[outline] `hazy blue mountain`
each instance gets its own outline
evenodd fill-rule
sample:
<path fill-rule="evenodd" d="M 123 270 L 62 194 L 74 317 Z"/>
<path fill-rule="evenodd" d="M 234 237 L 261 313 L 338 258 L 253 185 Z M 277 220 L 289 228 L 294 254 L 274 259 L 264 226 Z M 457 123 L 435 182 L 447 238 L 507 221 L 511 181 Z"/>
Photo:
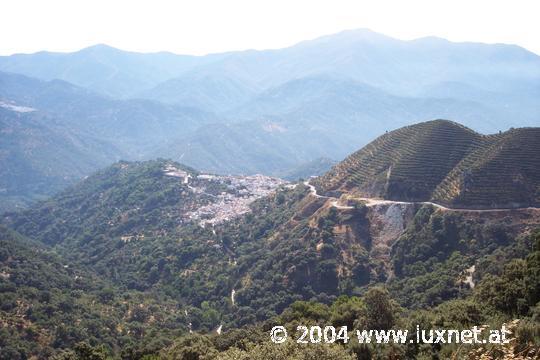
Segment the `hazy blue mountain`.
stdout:
<path fill-rule="evenodd" d="M 58 123 L 57 119 L 37 111 L 29 111 L 24 109 L 9 107 L 4 103 L 0 103 L 0 212 L 26 205 L 32 201 L 45 198 L 62 189 L 97 169 L 106 165 L 122 156 L 122 152 L 111 143 L 101 140 L 90 134 L 68 128 Z"/>
<path fill-rule="evenodd" d="M 117 160 L 146 158 L 171 137 L 186 136 L 205 123 L 216 121 L 215 116 L 197 109 L 166 105 L 148 100 L 115 100 L 98 95 L 90 91 L 60 80 L 46 81 L 29 78 L 25 76 L 0 72 L 0 204 L 0 211 L 22 205 L 50 195 L 88 174 Z"/>
<path fill-rule="evenodd" d="M 504 91 L 497 91 L 487 90 L 461 82 L 448 81 L 435 84 L 426 87 L 417 94 L 418 97 L 427 97 L 467 99 L 487 106 L 497 111 L 497 113 L 503 115 L 507 120 L 493 118 L 501 125 L 524 126 L 538 126 L 540 123 L 540 102 L 536 99 L 540 99 L 540 81 L 532 79 L 507 84 L 508 88 Z M 512 118 L 515 124 L 508 123 Z"/>
<path fill-rule="evenodd" d="M 60 80 L 44 81 L 30 78 L 20 75 L 5 73 L 0 73 L 0 99 L 10 100 L 54 115 L 64 125 L 79 130 L 83 130 L 111 142 L 135 159 L 144 155 L 145 151 L 156 146 L 172 137 L 184 135 L 194 130 L 204 123 L 217 121 L 215 116 L 199 109 L 167 105 L 155 101 L 130 99 L 126 100 L 117 100 L 108 98 Z"/>
<path fill-rule="evenodd" d="M 223 85 L 223 79 L 234 82 L 235 88 L 261 89 L 259 96 L 266 97 L 277 88 L 292 81 L 307 78 L 346 79 L 375 88 L 385 93 L 405 97 L 453 99 L 462 101 L 468 105 L 457 113 L 471 113 L 472 101 L 480 106 L 474 112 L 478 112 L 487 106 L 500 116 L 491 120 L 491 124 L 480 125 L 467 123 L 467 119 L 459 119 L 478 130 L 486 131 L 513 126 L 533 126 L 538 124 L 540 116 L 540 57 L 518 46 L 501 44 L 457 43 L 434 37 L 423 38 L 410 41 L 401 41 L 360 28 L 303 42 L 285 49 L 258 51 L 252 50 L 225 54 L 218 60 L 197 66 L 189 71 L 189 75 L 163 83 L 142 95 L 150 98 L 169 102 L 190 100 L 200 104 L 213 104 L 208 99 L 220 99 L 218 110 L 233 108 L 242 96 L 231 96 L 239 93 Z M 217 83 L 222 86 L 201 86 L 200 80 L 188 85 L 188 79 L 205 79 L 205 84 Z M 453 111 L 448 114 L 440 114 L 436 117 L 453 117 Z M 326 85 L 321 84 L 322 89 L 309 89 L 313 92 L 326 89 Z M 274 108 L 273 113 L 285 111 L 280 108 Z M 232 119 L 241 114 L 229 113 Z M 248 99 L 247 104 L 254 100 Z M 289 103 L 294 104 L 292 98 Z"/>
<path fill-rule="evenodd" d="M 60 79 L 103 93 L 115 96 L 142 96 L 167 102 L 203 106 L 220 111 L 236 106 L 250 91 L 278 86 L 295 79 L 325 74 L 335 77 L 347 78 L 402 96 L 437 97 L 428 93 L 434 88 L 439 95 L 465 100 L 481 97 L 488 93 L 507 100 L 503 106 L 522 116 L 529 114 L 529 120 L 538 116 L 537 98 L 540 93 L 540 56 L 514 45 L 473 43 L 469 42 L 457 43 L 433 37 L 402 41 L 364 29 L 346 31 L 303 42 L 284 49 L 256 51 L 252 50 L 202 56 L 190 56 L 161 53 L 142 54 L 115 49 L 105 45 L 97 45 L 72 53 L 50 53 L 22 54 L 0 57 L 0 71 L 10 71 L 47 80 Z M 501 102 L 491 101 L 492 105 Z"/>
<path fill-rule="evenodd" d="M 187 137 L 174 138 L 155 151 L 154 156 L 165 156 L 208 171 L 231 173 L 254 173 L 258 172 L 280 175 L 305 163 L 323 157 L 342 159 L 349 153 L 366 144 L 370 140 L 393 129 L 413 123 L 416 119 L 427 120 L 440 117 L 461 119 L 465 124 L 485 132 L 494 132 L 507 129 L 497 127 L 501 121 L 513 125 L 519 123 L 510 119 L 505 119 L 503 114 L 476 102 L 451 99 L 425 98 L 410 98 L 390 95 L 380 90 L 354 81 L 324 77 L 311 77 L 293 81 L 265 92 L 249 103 L 227 113 L 228 118 L 237 120 L 226 123 L 203 126 Z"/>
<path fill-rule="evenodd" d="M 124 51 L 105 45 L 100 44 L 71 53 L 40 52 L 33 54 L 18 54 L 0 57 L 0 71 L 14 72 L 45 80 L 60 79 L 82 86 L 100 93 L 117 97 L 125 97 L 154 86 L 158 83 L 179 75 L 195 66 L 211 62 L 221 57 L 221 55 L 213 55 L 202 57 L 175 54 L 164 52 L 146 54 Z"/>
<path fill-rule="evenodd" d="M 323 133 L 318 133 L 313 136 L 304 130 L 305 142 L 300 150 L 294 142 L 297 138 L 297 134 L 281 128 L 278 123 L 243 122 L 230 124 L 212 124 L 200 127 L 194 134 L 184 137 L 173 139 L 160 148 L 156 149 L 155 155 L 175 159 L 189 165 L 198 164 L 202 170 L 228 174 L 248 174 L 261 173 L 274 174 L 277 169 L 282 170 L 294 167 L 300 162 L 308 161 L 315 155 L 332 145 L 333 141 Z"/>
<path fill-rule="evenodd" d="M 302 119 L 314 123 L 323 122 L 327 125 L 352 130 L 361 127 L 377 133 L 419 120 L 425 120 L 438 117 L 449 118 L 459 118 L 464 123 L 480 131 L 490 132 L 518 125 L 521 119 L 508 119 L 510 111 L 495 110 L 484 104 L 481 100 L 464 100 L 443 96 L 408 97 L 393 95 L 374 87 L 348 79 L 325 76 L 315 76 L 294 80 L 277 87 L 266 90 L 249 102 L 228 112 L 229 117 L 247 120 L 260 119 L 269 116 L 277 116 L 292 122 Z"/>
<path fill-rule="evenodd" d="M 225 111 L 246 102 L 256 95 L 258 90 L 232 78 L 224 76 L 199 76 L 196 74 L 187 74 L 181 77 L 172 79 L 162 83 L 151 89 L 144 91 L 137 95 L 139 97 L 185 106 L 192 106 L 212 111 L 219 112 Z"/>
<path fill-rule="evenodd" d="M 322 175 L 330 170 L 332 166 L 336 165 L 337 161 L 327 158 L 321 157 L 301 164 L 295 168 L 293 168 L 280 174 L 281 178 L 291 181 L 296 181 L 299 179 L 308 179 L 313 176 L 318 176 Z"/>
<path fill-rule="evenodd" d="M 226 74 L 235 79 L 265 87 L 275 86 L 297 78 L 322 74 L 330 74 L 349 78 L 396 93 L 411 94 L 427 86 L 447 81 L 456 81 L 478 86 L 487 90 L 500 91 L 508 91 L 508 83 L 517 80 L 525 81 L 540 78 L 540 57 L 524 49 L 514 45 L 471 43 L 455 43 L 443 39 L 431 37 L 408 41 L 398 40 L 364 29 L 346 31 L 303 42 L 285 49 L 258 51 L 253 50 L 229 54 L 218 61 L 194 69 L 197 73 L 216 74 Z"/>

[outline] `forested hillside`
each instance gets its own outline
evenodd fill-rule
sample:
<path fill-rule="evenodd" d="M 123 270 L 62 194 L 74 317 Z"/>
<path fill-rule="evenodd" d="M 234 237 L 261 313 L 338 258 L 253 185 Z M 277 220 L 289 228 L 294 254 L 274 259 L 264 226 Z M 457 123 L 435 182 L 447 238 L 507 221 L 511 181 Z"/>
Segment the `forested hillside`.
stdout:
<path fill-rule="evenodd" d="M 115 287 L 111 281 L 95 275 L 91 270 L 63 258 L 46 246 L 23 237 L 1 225 L 0 230 L 0 325 L 0 359 L 26 359 L 32 356 L 45 359 L 53 357 L 61 348 L 75 348 L 78 343 L 83 342 L 94 345 L 100 345 L 117 354 L 130 347 L 134 341 L 151 341 L 145 337 L 158 332 L 164 336 L 173 338 L 185 333 L 187 329 L 185 314 L 175 301 L 163 294 L 142 293 L 124 288 Z"/>
<path fill-rule="evenodd" d="M 108 320 L 117 331 L 86 338 L 86 345 L 78 344 L 82 335 L 62 340 L 55 327 L 59 316 L 77 316 L 77 311 L 64 307 L 38 322 L 20 308 L 33 297 L 15 287 L 10 290 L 14 305 L 3 310 L 11 317 L 30 322 L 48 336 L 33 350 L 15 328 L 7 327 L 13 355 L 58 353 L 64 347 L 81 358 L 83 352 L 139 359 L 146 355 L 182 359 L 192 353 L 205 353 L 212 358 L 255 358 L 260 349 L 285 356 L 314 351 L 315 356 L 330 359 L 352 356 L 386 356 L 411 353 L 447 357 L 455 352 L 457 347 L 361 347 L 341 346 L 308 348 L 292 346 L 266 348 L 269 325 L 284 323 L 293 326 L 300 321 L 349 325 L 350 329 L 377 324 L 377 311 L 388 312 L 383 328 L 408 327 L 420 320 L 424 324 L 464 327 L 485 322 L 499 327 L 502 321 L 520 320 L 516 350 L 534 352 L 538 296 L 537 230 L 540 226 L 539 208 L 476 211 L 447 209 L 428 204 L 400 202 L 369 203 L 360 198 L 355 188 L 340 188 L 341 199 L 315 194 L 309 183 L 284 184 L 263 178 L 215 177 L 170 161 L 162 160 L 138 163 L 121 162 L 99 172 L 58 195 L 26 211 L 4 214 L 2 224 L 33 240 L 63 263 L 55 267 L 60 275 L 73 268 L 72 276 L 96 279 L 77 305 L 82 310 L 89 301 L 98 301 L 103 287 L 107 289 L 104 304 L 91 310 L 110 316 Z M 441 173 L 452 172 L 447 159 L 467 158 L 465 152 L 483 140 L 473 131 L 449 122 L 430 122 L 401 130 L 406 132 L 425 131 L 413 142 L 420 145 L 437 135 L 456 140 L 456 145 L 448 140 L 439 154 L 431 152 L 425 159 L 441 161 Z M 248 212 L 220 221 L 220 213 L 208 212 L 214 202 L 221 207 L 247 197 Z M 390 150 L 372 151 L 373 165 L 395 159 Z M 316 180 L 317 185 L 332 188 L 335 171 Z M 13 255 L 6 255 L 1 262 L 7 275 L 13 273 Z M 72 294 L 78 282 L 56 285 L 60 294 Z M 509 162 L 516 153 L 502 149 L 494 158 Z M 41 261 L 18 247 L 24 264 Z M 8 239 L 19 236 L 6 229 L 2 236 Z M 382 300 L 382 310 L 371 309 L 371 305 Z M 415 182 L 414 172 L 409 172 L 405 180 Z M 41 265 L 31 265 L 28 271 L 39 271 Z M 335 168 L 345 169 L 348 159 Z M 138 304 L 137 316 L 130 304 Z M 263 189 L 269 192 L 251 197 Z M 2 281 L 14 279 L 6 275 Z"/>
<path fill-rule="evenodd" d="M 20 0 L 1 2 L 0 15 L 0 360 L 540 360 L 540 42 L 539 1 L 518 2 L 333 0 L 309 1 L 116 1 Z M 388 31 L 388 36 L 364 27 Z"/>

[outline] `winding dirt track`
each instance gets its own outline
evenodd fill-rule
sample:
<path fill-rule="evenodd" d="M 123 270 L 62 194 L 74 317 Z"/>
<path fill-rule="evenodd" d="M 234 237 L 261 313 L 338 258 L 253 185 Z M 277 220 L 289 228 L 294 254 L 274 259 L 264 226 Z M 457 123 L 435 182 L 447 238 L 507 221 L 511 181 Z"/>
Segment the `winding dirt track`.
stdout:
<path fill-rule="evenodd" d="M 379 205 L 406 204 L 415 204 L 430 205 L 435 207 L 444 211 L 475 212 L 479 213 L 490 212 L 503 212 L 513 210 L 540 210 L 540 208 L 533 207 L 511 208 L 476 209 L 449 208 L 439 204 L 431 202 L 416 202 L 396 201 L 372 198 L 356 197 L 353 199 L 365 202 L 367 207 L 371 207 Z M 305 181 L 304 185 L 310 188 L 310 194 L 318 198 L 328 199 L 331 200 L 330 205 L 338 209 L 352 209 L 355 207 L 340 205 L 338 199 L 334 197 L 325 196 L 318 194 L 316 188 L 307 181 Z"/>

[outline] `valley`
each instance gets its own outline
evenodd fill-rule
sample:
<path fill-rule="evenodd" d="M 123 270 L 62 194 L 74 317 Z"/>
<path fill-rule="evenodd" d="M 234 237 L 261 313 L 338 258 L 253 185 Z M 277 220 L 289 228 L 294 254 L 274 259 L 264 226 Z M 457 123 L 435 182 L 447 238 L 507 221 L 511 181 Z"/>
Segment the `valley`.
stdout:
<path fill-rule="evenodd" d="M 407 186 L 391 193 L 377 192 L 390 187 L 377 185 L 377 181 L 391 182 L 401 165 L 401 159 L 376 148 L 405 132 L 418 143 L 435 143 L 441 132 L 455 136 L 446 146 L 460 145 L 459 152 L 452 155 L 468 159 L 467 150 L 461 145 L 475 138 L 474 132 L 455 123 L 435 121 L 412 126 L 384 135 L 337 165 L 327 175 L 293 183 L 266 176 L 226 176 L 202 172 L 169 160 L 118 163 L 98 172 L 52 198 L 24 211 L 4 213 L 1 223 L 20 245 L 4 258 L 0 270 L 4 284 L 16 281 L 19 269 L 12 260 L 16 255 L 31 263 L 39 260 L 26 257 L 28 241 L 39 242 L 43 256 L 57 256 L 68 268 L 58 265 L 57 269 L 70 272 L 75 289 L 86 279 L 99 279 L 108 288 L 105 303 L 99 289 L 85 286 L 86 296 L 73 300 L 78 308 L 84 309 L 90 301 L 104 302 L 98 309 L 115 314 L 110 320 L 115 328 L 132 329 L 118 332 L 138 342 L 129 346 L 116 334 L 90 330 L 98 343 L 107 342 L 112 350 L 128 346 L 134 352 L 152 352 L 174 345 L 166 339 L 184 334 L 215 334 L 211 339 L 218 342 L 245 327 L 263 326 L 299 306 L 325 306 L 342 300 L 342 296 L 361 299 L 374 287 L 384 286 L 406 316 L 460 301 L 473 301 L 494 282 L 490 277 L 503 275 L 507 265 L 529 257 L 540 222 L 540 211 L 532 201 L 527 208 L 475 207 L 473 202 L 461 209 L 418 197 L 412 199 Z M 43 305 L 16 288 L 9 289 L 20 300 L 4 311 L 12 341 L 21 337 L 11 324 L 24 320 L 68 347 L 85 338 L 71 330 L 70 337 L 62 340 L 51 324 L 59 321 L 60 311 L 40 321 L 23 313 L 30 303 L 40 309 Z M 365 192 L 364 182 L 335 180 L 357 172 L 359 157 L 369 151 L 372 163 L 373 191 Z M 536 187 L 535 176 L 527 177 L 537 160 L 537 153 L 513 165 L 507 175 L 527 179 L 530 189 Z M 429 159 L 439 159 L 438 166 L 432 166 L 439 182 L 454 171 L 445 159 L 448 148 L 432 149 Z M 487 320 L 505 313 L 504 302 L 486 306 L 486 313 L 474 315 Z M 415 194 L 429 194 L 429 189 L 438 188 L 436 181 L 416 183 Z M 165 342 L 160 345 L 152 345 L 150 338 L 142 332 L 132 332 L 142 325 Z M 57 284 L 55 308 L 59 308 L 67 296 L 61 284 Z M 479 178 L 490 178 L 499 170 L 495 167 L 483 166 Z M 453 162 L 455 168 L 469 174 L 468 165 L 457 158 Z M 526 318 L 529 306 L 510 314 Z M 505 161 L 516 150 L 491 157 Z M 522 134 L 530 130 L 515 129 L 510 134 Z M 37 284 L 24 282 L 26 287 L 35 288 Z M 501 133 L 497 137 L 504 140 L 509 134 Z M 420 161 L 413 165 L 425 169 Z"/>
<path fill-rule="evenodd" d="M 404 40 L 357 28 L 275 49 L 235 51 L 203 55 L 180 55 L 168 52 L 137 53 L 101 44 L 70 52 L 43 52 L 0 56 L 0 360 L 315 360 L 427 359 L 510 360 L 537 359 L 540 352 L 540 55 L 513 44 L 456 42 L 434 37 Z M 511 342 L 506 345 L 449 343 L 356 344 L 337 341 L 330 344 L 273 343 L 268 335 L 275 326 L 283 326 L 291 336 L 298 326 L 333 328 L 388 330 L 498 328 L 509 325 Z M 176 22 L 184 14 L 170 13 Z"/>

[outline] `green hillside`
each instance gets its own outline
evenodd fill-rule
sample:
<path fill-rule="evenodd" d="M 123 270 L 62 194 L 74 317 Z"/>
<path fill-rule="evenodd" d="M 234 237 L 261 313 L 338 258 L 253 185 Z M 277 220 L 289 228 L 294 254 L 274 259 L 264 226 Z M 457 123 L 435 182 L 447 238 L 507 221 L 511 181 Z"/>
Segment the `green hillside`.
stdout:
<path fill-rule="evenodd" d="M 145 294 L 136 291 L 114 287 L 111 282 L 96 275 L 91 269 L 83 267 L 61 257 L 51 249 L 0 225 L 0 359 L 48 359 L 59 350 L 65 348 L 73 348 L 80 342 L 103 346 L 118 353 L 134 341 L 142 341 L 144 333 L 155 333 L 156 329 L 172 338 L 188 331 L 184 312 L 178 307 L 178 303 L 163 295 Z"/>
<path fill-rule="evenodd" d="M 87 246 L 95 247 L 99 242 L 100 238 L 87 238 L 87 234 L 97 234 L 118 239 L 122 236 L 143 236 L 143 231 L 147 236 L 159 232 L 160 225 L 167 224 L 168 229 L 174 229 L 182 223 L 181 218 L 169 216 L 173 212 L 187 212 L 195 199 L 189 192 L 187 187 L 178 178 L 164 175 L 164 168 L 169 162 L 163 160 L 151 162 L 119 162 L 91 176 L 53 198 L 39 204 L 34 209 L 21 213 L 7 214 L 7 219 L 13 219 L 13 225 L 27 235 L 44 243 L 52 245 L 69 240 L 76 240 Z M 210 196 L 202 195 L 196 198 L 202 205 Z M 194 170 L 177 165 L 178 168 L 195 175 Z"/>
<path fill-rule="evenodd" d="M 324 191 L 344 191 L 356 193 L 366 197 L 377 197 L 391 200 L 414 201 L 433 201 L 453 207 L 487 208 L 492 207 L 522 207 L 539 205 L 540 176 L 538 171 L 540 162 L 540 128 L 515 129 L 496 135 L 481 135 L 456 123 L 442 120 L 436 120 L 405 127 L 385 134 L 350 156 L 315 182 Z"/>
<path fill-rule="evenodd" d="M 42 279 L 33 287 L 57 288 L 58 299 L 52 309 L 63 309 L 39 318 L 38 328 L 47 336 L 36 350 L 32 346 L 36 341 L 10 327 L 3 339 L 23 357 L 34 354 L 57 353 L 65 347 L 79 351 L 78 342 L 84 340 L 94 346 L 104 344 L 104 351 L 117 358 L 142 359 L 145 354 L 159 354 L 164 359 L 181 359 L 180 353 L 205 349 L 214 353 L 212 358 L 238 358 L 238 351 L 250 353 L 251 349 L 240 344 L 266 342 L 270 324 L 316 318 L 337 324 L 363 326 L 377 317 L 368 315 L 373 291 L 387 303 L 394 319 L 388 326 L 407 326 L 420 311 L 432 314 L 430 324 L 437 324 L 438 306 L 458 306 L 452 312 L 462 314 L 456 323 L 469 325 L 468 314 L 474 314 L 474 321 L 491 322 L 502 317 L 532 317 L 538 298 L 534 285 L 534 274 L 524 262 L 535 240 L 529 235 L 540 226 L 538 212 L 534 210 L 476 213 L 444 211 L 421 205 L 366 207 L 358 202 L 353 208 L 335 209 L 328 199 L 313 197 L 306 186 L 285 187 L 250 204 L 251 212 L 212 226 L 202 226 L 184 216 L 194 209 L 205 206 L 230 188 L 179 164 L 163 160 L 144 162 L 120 162 L 91 176 L 60 194 L 25 211 L 3 215 L 2 223 L 30 238 L 57 260 L 44 261 L 52 270 L 38 263 L 42 257 L 25 252 L 24 260 L 12 262 L 14 256 L 3 252 L 0 274 L 14 274 L 13 268 L 22 263 L 26 270 L 22 280 Z M 7 316 L 33 322 L 31 315 L 23 313 L 19 304 L 33 302 L 46 313 L 51 307 L 21 287 L 9 287 Z M 463 284 L 462 275 L 475 263 L 474 282 L 480 284 L 477 290 Z M 91 283 L 79 299 L 75 277 L 82 276 Z M 518 266 L 509 279 L 504 278 L 505 265 Z M 510 294 L 493 295 L 492 282 Z M 67 328 L 67 335 L 56 325 L 64 321 L 76 324 Z M 357 350 L 337 347 L 336 354 L 343 355 Z M 521 287 L 507 286 L 519 276 Z M 487 299 L 491 302 L 480 310 L 476 304 Z M 47 274 L 66 282 L 57 285 Z M 75 302 L 74 307 L 64 307 L 64 302 Z M 507 296 L 521 300 L 507 303 Z M 381 286 L 386 286 L 389 291 L 375 290 Z M 190 179 L 187 185 L 183 180 L 188 174 Z M 215 335 L 219 327 L 224 335 Z M 11 276 L 3 282 L 17 279 Z"/>
<path fill-rule="evenodd" d="M 448 175 L 435 191 L 432 197 L 435 201 L 456 206 L 467 205 L 478 207 L 513 207 L 540 206 L 540 128 L 522 128 L 508 131 L 502 134 L 484 137 L 477 148 L 464 158 Z"/>

